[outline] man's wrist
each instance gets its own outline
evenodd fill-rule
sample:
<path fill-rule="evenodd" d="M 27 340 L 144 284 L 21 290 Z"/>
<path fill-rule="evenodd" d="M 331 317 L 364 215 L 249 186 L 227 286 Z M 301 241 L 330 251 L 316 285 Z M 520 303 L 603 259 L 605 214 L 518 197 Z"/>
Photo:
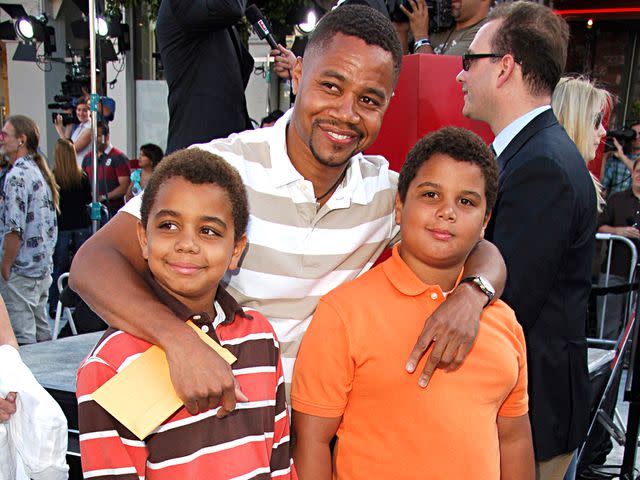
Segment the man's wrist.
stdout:
<path fill-rule="evenodd" d="M 489 305 L 495 299 L 495 293 L 488 292 L 481 288 L 476 282 L 472 280 L 475 277 L 468 277 L 463 279 L 456 288 L 456 291 L 468 291 L 467 295 L 482 309 Z M 494 289 L 491 285 L 489 289 Z M 486 282 L 486 278 L 482 280 Z"/>
<path fill-rule="evenodd" d="M 416 51 L 420 48 L 427 46 L 431 47 L 432 45 L 429 39 L 427 38 L 422 38 L 420 39 L 415 41 L 414 44 L 414 51 Z"/>

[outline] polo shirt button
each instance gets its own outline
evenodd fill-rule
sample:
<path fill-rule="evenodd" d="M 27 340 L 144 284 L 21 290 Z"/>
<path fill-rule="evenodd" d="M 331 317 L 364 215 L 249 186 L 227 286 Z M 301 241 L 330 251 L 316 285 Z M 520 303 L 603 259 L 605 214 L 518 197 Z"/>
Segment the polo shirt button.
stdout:
<path fill-rule="evenodd" d="M 194 320 L 200 320 L 201 318 L 201 316 L 199 315 L 195 315 L 191 318 Z"/>
<path fill-rule="evenodd" d="M 209 331 L 209 327 L 207 325 L 203 325 L 201 328 L 204 333 L 208 333 Z"/>
<path fill-rule="evenodd" d="M 431 298 L 434 300 L 437 300 L 438 298 L 438 294 L 434 292 L 434 293 L 431 294 Z"/>

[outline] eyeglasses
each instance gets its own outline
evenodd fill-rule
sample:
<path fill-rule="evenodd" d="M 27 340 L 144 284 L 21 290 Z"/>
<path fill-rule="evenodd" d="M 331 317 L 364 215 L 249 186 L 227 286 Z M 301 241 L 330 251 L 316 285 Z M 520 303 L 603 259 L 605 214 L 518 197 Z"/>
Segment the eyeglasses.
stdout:
<path fill-rule="evenodd" d="M 596 129 L 599 128 L 603 121 L 604 114 L 602 113 L 604 112 L 599 112 L 595 117 L 594 125 Z"/>
<path fill-rule="evenodd" d="M 472 61 L 479 59 L 486 58 L 502 58 L 507 54 L 491 53 L 481 53 L 479 54 L 462 54 L 462 67 L 464 71 L 469 71 L 470 67 L 471 67 Z M 523 63 L 519 60 L 514 57 L 514 61 L 519 64 Z"/>

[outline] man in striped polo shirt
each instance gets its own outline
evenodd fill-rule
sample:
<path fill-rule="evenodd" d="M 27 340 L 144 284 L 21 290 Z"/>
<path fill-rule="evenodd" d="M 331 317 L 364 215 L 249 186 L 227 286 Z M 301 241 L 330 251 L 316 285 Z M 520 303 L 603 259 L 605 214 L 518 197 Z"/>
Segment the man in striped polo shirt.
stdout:
<path fill-rule="evenodd" d="M 238 169 L 247 187 L 251 214 L 248 232 L 248 245 L 239 270 L 227 276 L 228 290 L 241 305 L 261 311 L 270 320 L 281 342 L 285 379 L 288 385 L 300 341 L 322 294 L 368 270 L 383 250 L 395 242 L 399 232 L 394 220 L 394 201 L 397 188 L 397 173 L 390 171 L 386 159 L 360 153 L 374 143 L 398 78 L 402 57 L 399 41 L 389 20 L 369 6 L 339 6 L 320 21 L 308 43 L 303 62 L 299 58 L 292 73 L 296 104 L 273 127 L 244 132 L 196 146 L 218 154 Z M 140 199 L 133 201 L 83 247 L 74 260 L 70 279 L 73 288 L 110 324 L 133 333 L 165 349 L 169 359 L 174 386 L 190 411 L 203 411 L 219 403 L 221 396 L 225 410 L 235 408 L 234 380 L 227 364 L 208 350 L 187 328 L 178 328 L 171 312 L 155 301 L 139 275 L 144 265 L 134 242 L 134 227 Z M 465 283 L 431 316 L 413 351 L 408 353 L 407 370 L 411 373 L 434 339 L 438 339 L 417 382 L 424 387 L 437 364 L 458 367 L 470 349 L 477 332 L 479 316 L 490 294 L 471 283 Z M 465 264 L 465 275 L 482 276 L 484 284 L 501 292 L 506 273 L 502 259 L 493 245 L 481 241 Z M 124 289 L 137 301 L 118 306 L 109 301 Z M 92 282 L 96 275 L 109 281 Z"/>

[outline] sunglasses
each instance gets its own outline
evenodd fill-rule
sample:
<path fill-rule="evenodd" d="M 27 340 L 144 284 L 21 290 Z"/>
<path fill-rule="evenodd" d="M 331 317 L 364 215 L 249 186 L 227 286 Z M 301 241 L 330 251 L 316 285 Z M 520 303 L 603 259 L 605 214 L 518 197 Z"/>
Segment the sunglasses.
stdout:
<path fill-rule="evenodd" d="M 471 65 L 474 60 L 485 58 L 502 58 L 507 54 L 491 53 L 481 53 L 479 54 L 462 54 L 462 67 L 464 71 L 469 71 Z M 514 61 L 519 64 L 523 63 L 519 60 L 514 58 Z"/>

